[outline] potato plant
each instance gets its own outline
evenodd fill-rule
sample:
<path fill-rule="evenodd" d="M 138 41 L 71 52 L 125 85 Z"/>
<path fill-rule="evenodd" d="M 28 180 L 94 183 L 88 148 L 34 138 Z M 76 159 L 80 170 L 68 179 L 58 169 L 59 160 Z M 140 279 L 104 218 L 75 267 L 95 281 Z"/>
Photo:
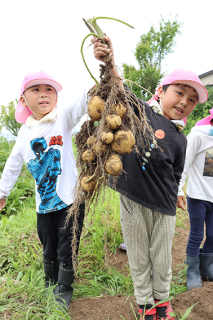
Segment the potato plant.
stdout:
<path fill-rule="evenodd" d="M 79 175 L 75 190 L 75 201 L 71 208 L 67 220 L 73 215 L 77 216 L 79 204 L 86 202 L 86 209 L 89 210 L 91 204 L 94 199 L 98 202 L 101 187 L 105 188 L 109 182 L 109 176 L 114 185 L 118 176 L 123 171 L 123 167 L 121 157 L 132 152 L 139 152 L 138 146 L 144 147 L 150 138 L 153 140 L 154 136 L 143 109 L 139 106 L 137 98 L 131 91 L 126 91 L 118 85 L 118 78 L 111 73 L 112 65 L 110 57 L 108 53 L 105 57 L 105 64 L 100 64 L 100 83 L 94 78 L 88 68 L 84 59 L 85 64 L 91 76 L 96 81 L 96 86 L 91 92 L 87 110 L 90 120 L 85 121 L 76 137 L 77 157 L 77 164 Z M 86 21 L 84 20 L 91 32 L 84 40 L 83 43 L 87 37 L 92 35 L 104 41 L 103 38 L 104 34 L 97 25 L 96 20 L 99 18 L 94 18 Z M 76 238 L 74 236 L 72 246 L 74 251 Z M 75 223 L 74 230 L 78 229 L 77 223 L 75 218 Z M 135 114 L 134 107 L 138 108 L 138 115 Z M 77 260 L 75 255 L 72 259 Z M 76 267 L 76 261 L 74 262 L 74 267 Z"/>

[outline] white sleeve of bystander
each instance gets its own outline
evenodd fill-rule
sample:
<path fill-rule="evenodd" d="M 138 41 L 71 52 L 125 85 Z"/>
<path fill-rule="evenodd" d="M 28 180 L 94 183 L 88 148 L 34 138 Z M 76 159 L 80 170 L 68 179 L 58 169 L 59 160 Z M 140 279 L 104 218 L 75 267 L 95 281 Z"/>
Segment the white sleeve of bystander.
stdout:
<path fill-rule="evenodd" d="M 186 181 L 187 177 L 189 173 L 190 166 L 191 166 L 198 151 L 200 146 L 200 139 L 199 135 L 195 133 L 196 134 L 192 134 L 188 140 L 187 138 L 187 145 L 185 161 L 183 172 L 179 183 L 178 192 L 178 196 L 184 196 L 183 187 Z"/>
<path fill-rule="evenodd" d="M 7 160 L 3 171 L 1 176 L 0 183 L 0 198 L 3 197 L 7 197 L 10 193 L 11 190 L 15 184 L 16 181 L 21 171 L 24 160 L 22 155 L 21 152 L 21 139 L 17 138 L 16 144 L 14 146 L 10 155 Z"/>

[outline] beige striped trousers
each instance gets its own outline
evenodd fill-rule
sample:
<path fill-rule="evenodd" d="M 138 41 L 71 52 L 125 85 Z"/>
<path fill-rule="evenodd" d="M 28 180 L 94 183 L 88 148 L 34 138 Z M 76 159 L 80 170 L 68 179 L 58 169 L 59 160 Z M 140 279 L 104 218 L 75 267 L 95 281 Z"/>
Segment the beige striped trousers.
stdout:
<path fill-rule="evenodd" d="M 157 212 L 140 205 L 124 196 L 120 194 L 120 209 L 121 223 L 124 240 L 126 245 L 131 274 L 134 285 L 135 296 L 139 305 L 150 304 L 154 305 L 154 300 L 161 300 L 169 297 L 170 282 L 172 278 L 171 264 L 172 260 L 171 252 L 173 235 L 174 237 L 175 221 L 176 217 Z"/>

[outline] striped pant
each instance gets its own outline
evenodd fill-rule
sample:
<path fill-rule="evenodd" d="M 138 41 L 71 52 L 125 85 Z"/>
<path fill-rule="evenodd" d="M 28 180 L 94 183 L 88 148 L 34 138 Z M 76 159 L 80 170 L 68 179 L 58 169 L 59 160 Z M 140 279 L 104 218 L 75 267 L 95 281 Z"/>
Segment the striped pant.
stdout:
<path fill-rule="evenodd" d="M 176 216 L 171 216 L 151 210 L 133 201 L 122 195 L 120 195 L 120 207 L 121 223 L 124 239 L 126 245 L 131 274 L 134 285 L 135 296 L 139 305 L 150 304 L 154 305 L 154 300 L 161 300 L 169 297 L 170 282 L 172 278 L 172 271 L 171 267 L 172 257 L 171 255 L 172 241 L 174 234 Z"/>

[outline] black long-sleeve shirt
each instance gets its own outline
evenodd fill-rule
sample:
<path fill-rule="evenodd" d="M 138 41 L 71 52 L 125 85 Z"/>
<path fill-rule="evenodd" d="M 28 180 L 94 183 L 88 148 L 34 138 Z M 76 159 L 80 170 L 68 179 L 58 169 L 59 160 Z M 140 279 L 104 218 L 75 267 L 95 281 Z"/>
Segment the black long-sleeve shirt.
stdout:
<path fill-rule="evenodd" d="M 129 154 L 124 155 L 122 159 L 123 167 L 124 171 L 118 178 L 116 186 L 116 190 L 130 199 L 150 209 L 172 216 L 176 214 L 176 206 L 179 180 L 180 180 L 184 165 L 186 146 L 187 141 L 185 135 L 179 131 L 175 124 L 160 114 L 155 113 L 148 104 L 138 99 L 142 108 L 145 108 L 146 115 L 149 120 L 154 132 L 159 138 L 155 137 L 159 148 L 154 148 L 150 151 L 148 147 L 146 151 L 150 152 L 150 157 L 144 157 L 148 160 L 145 165 L 145 170 L 142 169 L 144 154 L 140 154 L 139 159 L 134 151 Z M 158 135 L 159 131 L 156 133 L 157 130 L 161 130 L 161 135 Z M 137 110 L 135 107 L 135 112 L 137 115 Z M 112 187 L 112 183 L 109 185 Z"/>

